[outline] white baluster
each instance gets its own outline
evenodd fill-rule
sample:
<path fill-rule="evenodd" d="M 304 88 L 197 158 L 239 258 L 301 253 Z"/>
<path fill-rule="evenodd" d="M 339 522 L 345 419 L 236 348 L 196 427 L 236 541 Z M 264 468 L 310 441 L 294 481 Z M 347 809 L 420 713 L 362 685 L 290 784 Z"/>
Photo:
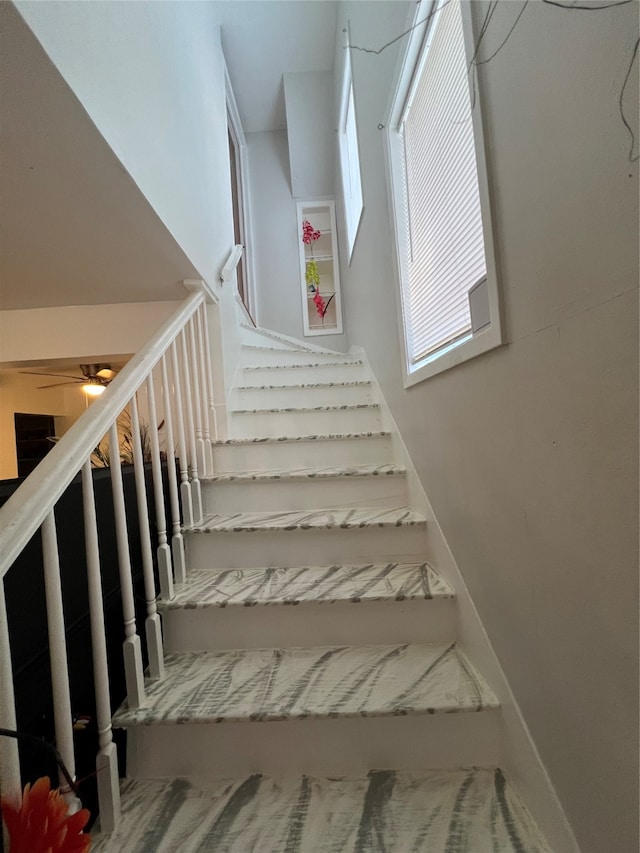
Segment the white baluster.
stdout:
<path fill-rule="evenodd" d="M 0 578 L 0 727 L 16 731 L 16 720 L 14 688 L 4 584 L 4 580 Z M 17 741 L 11 738 L 0 736 L 0 791 L 13 805 L 18 806 L 21 798 L 21 784 L 18 746 Z"/>
<path fill-rule="evenodd" d="M 73 730 L 64 618 L 58 548 L 54 513 L 52 509 L 44 520 L 41 528 L 44 577 L 49 645 L 56 747 L 71 777 L 75 781 L 75 760 L 73 738 Z M 60 771 L 59 782 L 70 812 L 76 812 L 81 806 L 80 801 L 70 789 L 64 776 Z"/>
<path fill-rule="evenodd" d="M 196 441 L 196 448 L 199 470 L 204 478 L 208 475 L 207 469 L 204 438 L 202 428 L 201 390 L 200 383 L 200 379 L 196 349 L 196 343 L 195 326 L 192 316 L 187 325 L 187 330 L 189 341 L 190 367 L 190 374 L 192 393 L 193 407 Z"/>
<path fill-rule="evenodd" d="M 194 330 L 197 346 L 197 361 L 202 417 L 204 449 L 205 465 L 207 476 L 213 476 L 213 459 L 207 400 L 207 385 L 206 354 L 204 344 L 204 337 L 202 329 L 202 312 L 205 307 L 204 302 L 197 310 L 193 318 Z"/>
<path fill-rule="evenodd" d="M 180 332 L 182 363 L 182 376 L 185 395 L 185 407 L 187 426 L 187 433 L 189 445 L 189 457 L 191 472 L 191 490 L 193 506 L 194 520 L 195 524 L 201 523 L 203 516 L 201 490 L 198 475 L 198 463 L 196 439 L 195 435 L 193 406 L 185 331 Z"/>
<path fill-rule="evenodd" d="M 175 462 L 171 387 L 169 381 L 165 355 L 163 354 L 161 361 L 161 371 L 166 425 L 167 465 L 172 523 L 172 539 L 171 546 L 173 561 L 174 579 L 176 583 L 184 583 L 186 579 L 184 544 L 181 528 L 180 512 Z"/>
<path fill-rule="evenodd" d="M 167 538 L 167 528 L 162 477 L 162 471 L 159 446 L 157 423 L 157 417 L 153 373 L 149 373 L 146 385 L 151 424 L 149 429 L 151 448 L 151 455 L 158 541 L 157 554 L 161 596 L 163 600 L 169 600 L 174 597 L 171 552 Z"/>
<path fill-rule="evenodd" d="M 145 631 L 149 661 L 149 674 L 152 679 L 161 679 L 164 675 L 164 657 L 160 616 L 157 611 L 156 600 L 156 593 L 146 490 L 144 462 L 141 440 L 139 415 L 135 394 L 130 403 L 131 415 L 134 468 L 141 548 L 146 608 Z"/>
<path fill-rule="evenodd" d="M 171 362 L 172 376 L 175 390 L 176 418 L 178 437 L 179 468 L 180 474 L 180 496 L 184 523 L 186 527 L 191 527 L 194 522 L 194 516 L 191 489 L 188 477 L 188 460 L 185 437 L 183 400 L 175 341 L 171 345 Z"/>
<path fill-rule="evenodd" d="M 202 324 L 205 348 L 206 364 L 207 386 L 210 433 L 213 440 L 218 439 L 217 418 L 215 407 L 214 389 L 213 368 L 213 364 L 211 356 L 211 351 L 207 310 L 206 304 L 202 304 Z"/>
<path fill-rule="evenodd" d="M 117 751 L 112 735 L 110 698 L 105 626 L 94 492 L 91 464 L 89 459 L 82 468 L 82 486 L 85 544 L 87 567 L 88 597 L 91 629 L 94 683 L 96 702 L 96 718 L 99 742 L 99 750 L 96 760 L 96 770 L 101 832 L 106 833 L 113 832 L 119 820 L 121 812 Z"/>
<path fill-rule="evenodd" d="M 135 610 L 132 579 L 122 475 L 119 454 L 119 443 L 116 423 L 114 421 L 109 432 L 111 466 L 110 466 L 118 558 L 123 610 L 125 640 L 123 646 L 127 699 L 130 709 L 140 708 L 145 699 L 145 692 L 140 639 L 136 630 Z"/>

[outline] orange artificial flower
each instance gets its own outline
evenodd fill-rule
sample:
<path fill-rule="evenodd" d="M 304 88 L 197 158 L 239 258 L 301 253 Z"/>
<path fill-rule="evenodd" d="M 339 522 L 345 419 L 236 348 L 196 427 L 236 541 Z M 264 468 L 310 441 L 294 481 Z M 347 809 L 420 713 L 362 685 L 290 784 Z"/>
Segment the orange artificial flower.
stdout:
<path fill-rule="evenodd" d="M 91 843 L 91 836 L 82 832 L 91 815 L 87 809 L 83 809 L 72 815 L 68 815 L 66 802 L 58 790 L 51 790 L 49 778 L 44 777 L 37 780 L 32 788 L 28 783 L 25 787 L 21 805 L 18 809 L 7 800 L 3 800 L 1 805 L 2 815 L 10 838 L 10 853 L 88 853 Z"/>

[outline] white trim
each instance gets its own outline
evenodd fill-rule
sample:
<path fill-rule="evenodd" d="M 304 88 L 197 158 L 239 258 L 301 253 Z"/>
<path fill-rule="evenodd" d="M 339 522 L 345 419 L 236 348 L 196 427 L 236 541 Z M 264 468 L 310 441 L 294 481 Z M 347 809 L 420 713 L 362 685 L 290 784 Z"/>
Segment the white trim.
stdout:
<path fill-rule="evenodd" d="M 398 249 L 401 244 L 401 221 L 402 213 L 399 202 L 403 180 L 401 142 L 398 132 L 413 90 L 417 70 L 424 60 L 429 31 L 438 13 L 429 19 L 429 28 L 419 26 L 411 32 L 392 99 L 386 131 L 384 135 L 387 164 L 388 198 L 395 235 L 392 245 L 397 273 L 396 292 L 397 318 L 403 358 L 403 386 L 407 388 L 504 344 L 505 338 L 496 260 L 492 207 L 485 143 L 482 109 L 481 81 L 476 81 L 476 102 L 472 114 L 487 273 L 489 308 L 492 323 L 477 334 L 454 347 L 445 347 L 440 355 L 434 354 L 419 367 L 410 370 L 404 327 L 401 284 L 406 273 L 404 259 Z M 473 55 L 474 37 L 469 2 L 461 2 L 462 22 L 467 58 Z M 435 0 L 423 0 L 417 6 L 413 23 L 429 17 L 435 5 Z"/>
<path fill-rule="evenodd" d="M 258 323 L 255 266 L 253 251 L 253 235 L 249 186 L 249 162 L 247 145 L 238 108 L 227 67 L 226 61 L 223 56 L 227 113 L 229 130 L 235 143 L 238 154 L 238 187 L 239 195 L 242 201 L 242 217 L 241 228 L 244 245 L 244 255 L 245 289 L 249 314 Z"/>

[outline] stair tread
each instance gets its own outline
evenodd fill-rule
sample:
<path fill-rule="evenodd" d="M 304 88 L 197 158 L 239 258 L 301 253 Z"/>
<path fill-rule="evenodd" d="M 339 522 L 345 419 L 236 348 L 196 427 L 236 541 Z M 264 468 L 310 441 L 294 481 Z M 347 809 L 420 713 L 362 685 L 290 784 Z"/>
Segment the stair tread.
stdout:
<path fill-rule="evenodd" d="M 326 367 L 336 367 L 356 365 L 363 365 L 362 360 L 346 360 L 342 361 L 331 361 L 303 364 L 297 364 L 259 365 L 245 366 L 243 369 L 247 371 L 280 370 L 284 369 L 301 368 Z"/>
<path fill-rule="evenodd" d="M 170 653 L 165 656 L 165 679 L 146 682 L 147 695 L 144 707 L 131 711 L 124 702 L 112 720 L 115 726 L 126 728 L 138 725 L 285 720 L 289 719 L 376 716 L 389 716 L 477 711 L 499 707 L 496 697 L 454 643 L 447 644 L 267 649 L 246 649 L 226 651 Z"/>
<path fill-rule="evenodd" d="M 248 444 L 261 443 L 304 442 L 304 441 L 357 439 L 390 437 L 392 432 L 386 431 L 366 431 L 368 432 L 346 433 L 333 433 L 298 436 L 270 436 L 231 438 L 223 440 L 212 441 L 212 446 L 244 445 Z"/>
<path fill-rule="evenodd" d="M 290 346 L 286 349 L 281 347 L 276 347 L 264 345 L 250 344 L 242 343 L 241 349 L 251 350 L 266 351 L 280 353 L 290 353 L 294 352 L 303 355 L 327 356 L 336 359 L 342 358 L 352 360 L 352 357 L 348 354 L 341 354 L 337 352 L 328 352 L 324 353 L 320 351 L 306 350 L 297 348 Z"/>
<path fill-rule="evenodd" d="M 408 507 L 383 508 L 375 507 L 359 508 L 269 512 L 258 512 L 206 515 L 198 525 L 186 529 L 190 532 L 200 533 L 213 532 L 233 532 L 284 531 L 315 529 L 393 527 L 423 525 L 427 519 Z"/>
<path fill-rule="evenodd" d="M 375 465 L 331 466 L 319 468 L 315 467 L 274 469 L 267 471 L 224 473 L 201 478 L 201 482 L 219 482 L 217 483 L 244 481 L 252 482 L 266 480 L 294 480 L 369 477 L 402 476 L 406 475 L 406 468 L 392 464 Z"/>
<path fill-rule="evenodd" d="M 349 387 L 369 385 L 373 383 L 369 380 L 352 380 L 354 381 L 336 382 L 302 383 L 298 384 L 282 385 L 236 386 L 236 391 L 276 390 L 285 391 L 295 389 L 324 388 Z"/>
<path fill-rule="evenodd" d="M 127 780 L 122 789 L 123 820 L 112 835 L 94 838 L 93 853 L 130 853 L 141 850 L 161 850 L 168 853 L 207 849 L 219 853 L 238 853 L 294 850 L 298 853 L 357 853 L 370 850 L 415 851 L 478 853 L 491 850 L 495 853 L 552 853 L 515 790 L 499 769 L 474 768 L 439 771 L 372 771 L 367 776 L 270 778 L 257 774 L 243 778 L 216 780 L 179 779 Z"/>
<path fill-rule="evenodd" d="M 417 564 L 386 564 L 317 566 L 282 568 L 256 568 L 190 572 L 184 585 L 175 586 L 175 596 L 172 600 L 158 603 L 161 610 L 184 609 L 201 609 L 212 607 L 303 604 L 308 603 L 360 602 L 390 600 L 396 601 L 453 598 L 455 594 L 446 583 L 427 563 Z"/>
<path fill-rule="evenodd" d="M 242 409 L 235 409 L 231 410 L 231 414 L 263 414 L 286 413 L 315 413 L 325 411 L 347 411 L 369 409 L 379 410 L 381 406 L 377 403 L 362 403 L 358 404 L 342 404 L 319 406 L 293 407 L 264 408 Z"/>
<path fill-rule="evenodd" d="M 302 352 L 309 353 L 329 354 L 339 356 L 343 354 L 337 351 L 304 343 L 295 339 L 284 336 L 262 327 L 240 324 L 240 327 L 255 333 L 266 338 L 283 343 L 295 350 L 296 349 Z"/>

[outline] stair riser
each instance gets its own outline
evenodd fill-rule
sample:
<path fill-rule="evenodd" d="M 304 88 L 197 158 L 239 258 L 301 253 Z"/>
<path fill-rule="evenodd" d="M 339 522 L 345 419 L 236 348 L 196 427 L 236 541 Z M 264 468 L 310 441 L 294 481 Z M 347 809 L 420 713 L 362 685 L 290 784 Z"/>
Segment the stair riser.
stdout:
<path fill-rule="evenodd" d="M 314 440 L 310 441 L 259 443 L 236 445 L 221 445 L 213 448 L 214 458 L 214 470 L 218 473 L 235 472 L 239 473 L 315 467 L 364 465 L 369 464 L 384 465 L 394 462 L 390 436 L 358 439 Z"/>
<path fill-rule="evenodd" d="M 351 357 L 330 353 L 307 352 L 288 349 L 263 349 L 247 347 L 243 347 L 241 355 L 241 364 L 250 366 L 265 365 L 300 364 L 304 365 L 328 362 L 336 362 L 351 361 Z"/>
<path fill-rule="evenodd" d="M 163 638 L 166 651 L 214 650 L 244 648 L 323 646 L 338 645 L 353 646 L 357 645 L 454 642 L 455 636 L 455 600 L 442 598 L 432 600 L 352 602 L 289 605 L 212 607 L 199 609 L 167 610 L 163 612 Z"/>
<path fill-rule="evenodd" d="M 288 345 L 284 342 L 273 339 L 259 334 L 246 329 L 242 329 L 240 335 L 241 344 L 244 346 L 261 347 L 270 347 L 282 350 L 291 350 L 292 346 Z"/>
<path fill-rule="evenodd" d="M 239 409 L 264 408 L 307 407 L 328 405 L 361 404 L 373 402 L 372 385 L 364 385 L 330 386 L 306 388 L 289 388 L 275 389 L 271 388 L 252 390 L 235 390 L 232 395 L 232 403 L 231 408 Z"/>
<path fill-rule="evenodd" d="M 239 777 L 257 773 L 279 776 L 304 774 L 319 775 L 345 775 L 365 773 L 373 769 L 421 770 L 481 766 L 496 766 L 500 759 L 498 713 L 486 710 L 479 713 L 471 712 L 433 715 L 269 722 L 140 726 L 127 732 L 127 776 L 133 779 L 176 776 Z"/>
<path fill-rule="evenodd" d="M 243 368 L 240 385 L 278 385 L 309 384 L 329 382 L 346 382 L 363 380 L 369 378 L 365 375 L 364 364 L 342 364 L 310 367 L 298 367 L 294 366 L 275 369 L 264 368 L 255 370 Z"/>
<path fill-rule="evenodd" d="M 373 527 L 349 529 L 336 528 L 283 531 L 185 533 L 187 564 L 191 569 L 206 570 L 219 568 L 282 567 L 307 565 L 311 562 L 319 565 L 382 563 L 395 562 L 404 563 L 421 562 L 426 552 L 426 526 L 420 524 L 404 527 Z"/>
<path fill-rule="evenodd" d="M 382 475 L 375 476 L 322 478 L 317 479 L 222 482 L 202 482 L 202 491 L 205 509 L 205 513 L 218 513 L 286 511 L 375 506 L 402 506 L 407 504 L 407 494 L 406 479 L 404 475 Z"/>
<path fill-rule="evenodd" d="M 231 413 L 229 421 L 229 437 L 244 438 L 258 436 L 302 436 L 316 434 L 352 433 L 379 431 L 381 427 L 380 409 L 376 407 L 369 408 L 305 412 L 267 412 L 244 414 Z"/>

